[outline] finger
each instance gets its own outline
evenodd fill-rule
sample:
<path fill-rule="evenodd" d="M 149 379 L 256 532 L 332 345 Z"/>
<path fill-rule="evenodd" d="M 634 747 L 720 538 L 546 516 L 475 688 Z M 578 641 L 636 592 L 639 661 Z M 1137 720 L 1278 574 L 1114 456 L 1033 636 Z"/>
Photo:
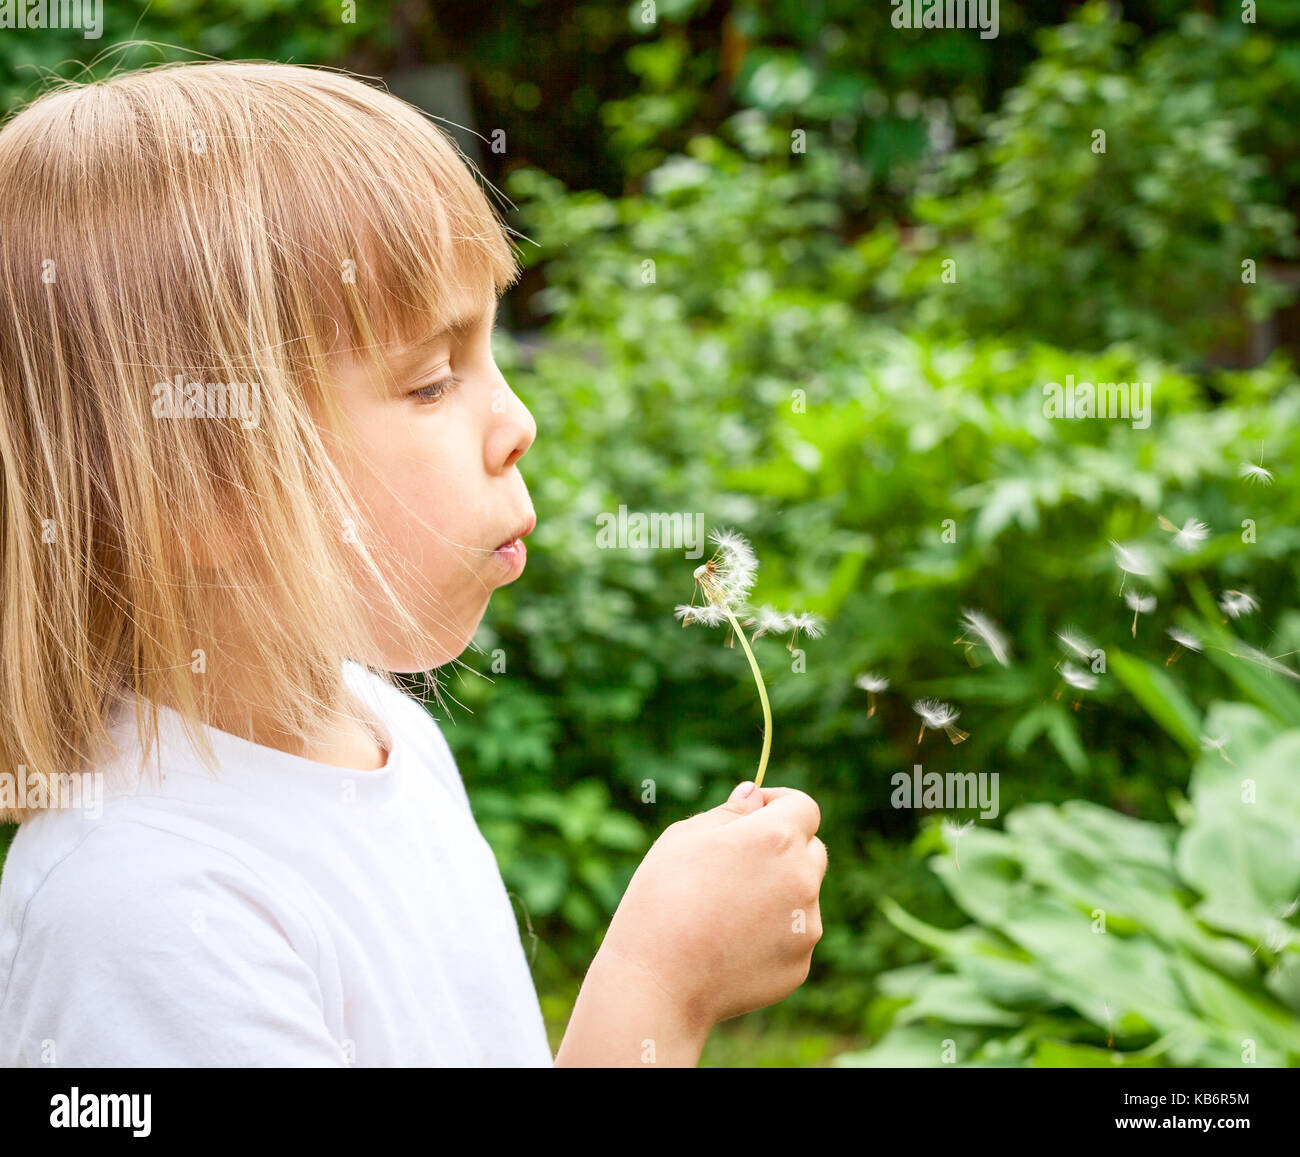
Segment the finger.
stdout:
<path fill-rule="evenodd" d="M 824 878 L 828 865 L 828 851 L 825 843 L 815 836 L 809 842 L 809 853 L 818 868 L 819 879 Z"/>
<path fill-rule="evenodd" d="M 739 816 L 750 814 L 760 809 L 763 805 L 761 789 L 756 789 L 753 781 L 745 781 L 737 786 L 733 791 L 726 802 L 716 809 L 720 812 L 730 813 Z"/>
<path fill-rule="evenodd" d="M 771 798 L 766 798 L 763 807 L 755 813 L 755 817 L 766 822 L 793 822 L 797 828 L 811 838 L 820 826 L 820 809 L 812 797 L 796 789 L 770 789 L 775 795 Z M 766 793 L 769 789 L 761 789 Z"/>

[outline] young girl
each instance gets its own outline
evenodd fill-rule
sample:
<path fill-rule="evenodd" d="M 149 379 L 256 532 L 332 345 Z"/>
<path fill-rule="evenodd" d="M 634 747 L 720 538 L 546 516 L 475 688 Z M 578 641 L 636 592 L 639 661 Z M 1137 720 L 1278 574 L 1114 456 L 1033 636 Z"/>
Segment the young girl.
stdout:
<path fill-rule="evenodd" d="M 503 225 L 450 140 L 415 110 L 379 90 L 336 73 L 272 64 L 206 63 L 156 68 L 47 92 L 0 130 L 0 815 L 21 822 L 0 881 L 0 1063 L 11 1065 L 549 1065 L 553 1063 L 512 907 L 441 731 L 383 672 L 423 672 L 455 660 L 471 640 L 494 589 L 521 576 L 534 515 L 519 465 L 537 430 L 496 366 L 489 347 L 497 299 L 518 273 Z M 555 1064 L 694 1065 L 714 1022 L 780 1000 L 804 980 L 820 930 L 817 895 L 826 863 L 816 804 L 802 792 L 741 786 L 725 805 L 669 827 L 640 865 L 586 979 Z"/>

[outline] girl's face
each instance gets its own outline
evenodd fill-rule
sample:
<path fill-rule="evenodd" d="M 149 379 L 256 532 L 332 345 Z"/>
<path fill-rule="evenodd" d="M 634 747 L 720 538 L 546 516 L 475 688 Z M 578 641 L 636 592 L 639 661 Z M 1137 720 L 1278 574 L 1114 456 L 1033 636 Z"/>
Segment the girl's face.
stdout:
<path fill-rule="evenodd" d="M 342 455 L 339 466 L 372 521 L 375 558 L 410 612 L 433 640 L 429 653 L 412 654 L 389 617 L 376 610 L 372 627 L 382 653 L 369 661 L 395 672 L 424 671 L 455 659 L 469 643 L 495 589 L 521 576 L 525 561 L 522 537 L 532 531 L 535 518 L 528 490 L 517 464 L 536 437 L 536 422 L 496 367 L 490 344 L 496 305 L 414 345 L 389 351 L 392 380 L 378 383 L 372 366 L 354 359 L 343 365 L 338 379 L 340 404 L 352 424 L 355 448 Z M 372 580 L 362 579 L 370 606 L 383 607 Z"/>

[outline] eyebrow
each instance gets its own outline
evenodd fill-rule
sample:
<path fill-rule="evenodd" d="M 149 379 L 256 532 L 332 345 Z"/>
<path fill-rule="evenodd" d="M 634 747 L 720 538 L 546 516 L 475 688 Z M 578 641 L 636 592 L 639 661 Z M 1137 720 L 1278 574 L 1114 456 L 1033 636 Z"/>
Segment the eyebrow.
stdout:
<path fill-rule="evenodd" d="M 445 338 L 471 329 L 479 323 L 482 315 L 477 312 L 460 316 L 420 338 L 416 339 L 403 348 L 403 355 L 408 358 L 416 355 Z M 494 300 L 489 328 L 494 327 L 499 309 L 500 298 Z"/>
<path fill-rule="evenodd" d="M 399 375 L 413 372 L 428 348 L 476 326 L 482 317 L 481 313 L 468 313 L 430 331 L 420 338 L 416 338 L 389 354 L 389 363 Z M 497 315 L 500 304 L 500 297 L 493 301 L 489 331 L 497 324 Z"/>

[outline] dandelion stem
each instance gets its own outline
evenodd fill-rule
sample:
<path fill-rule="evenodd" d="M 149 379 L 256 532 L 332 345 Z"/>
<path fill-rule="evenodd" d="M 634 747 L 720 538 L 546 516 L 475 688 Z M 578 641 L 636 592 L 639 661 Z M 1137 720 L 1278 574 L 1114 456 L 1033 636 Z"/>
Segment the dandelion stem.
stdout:
<path fill-rule="evenodd" d="M 761 787 L 770 752 L 772 727 L 771 710 L 763 678 L 758 664 L 742 629 L 731 610 L 724 605 L 725 612 L 746 654 L 755 678 L 764 714 L 764 741 L 758 769 L 755 778 L 755 788 Z"/>

